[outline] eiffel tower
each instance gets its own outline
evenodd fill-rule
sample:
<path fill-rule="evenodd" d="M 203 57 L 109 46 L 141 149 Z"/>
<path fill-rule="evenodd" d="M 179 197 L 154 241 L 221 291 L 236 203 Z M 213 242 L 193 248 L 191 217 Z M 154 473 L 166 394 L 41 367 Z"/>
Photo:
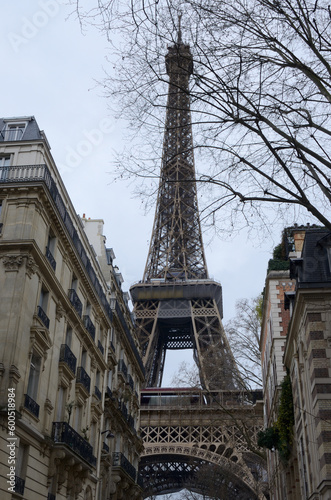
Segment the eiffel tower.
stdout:
<path fill-rule="evenodd" d="M 215 483 L 219 489 L 226 488 L 225 498 L 248 499 L 264 498 L 253 491 L 254 478 L 244 445 L 238 436 L 238 426 L 234 425 L 233 413 L 250 415 L 252 436 L 261 428 L 261 407 L 242 405 L 243 385 L 222 325 L 222 286 L 209 278 L 203 244 L 198 206 L 190 107 L 189 79 L 193 69 L 193 58 L 189 46 L 183 43 L 179 24 L 177 43 L 169 47 L 165 60 L 169 83 L 161 171 L 156 209 L 150 246 L 142 281 L 131 287 L 130 291 L 133 302 L 137 332 L 146 372 L 146 387 L 142 392 L 141 426 L 145 449 L 140 465 L 140 473 L 144 482 L 144 497 L 177 491 L 185 487 L 204 493 L 204 487 L 199 472 L 206 467 L 215 466 L 217 470 Z M 161 387 L 167 350 L 192 349 L 194 359 L 197 365 L 202 389 L 165 389 Z M 236 449 L 234 441 L 240 444 L 240 450 Z M 228 411 L 225 419 L 224 404 Z"/>

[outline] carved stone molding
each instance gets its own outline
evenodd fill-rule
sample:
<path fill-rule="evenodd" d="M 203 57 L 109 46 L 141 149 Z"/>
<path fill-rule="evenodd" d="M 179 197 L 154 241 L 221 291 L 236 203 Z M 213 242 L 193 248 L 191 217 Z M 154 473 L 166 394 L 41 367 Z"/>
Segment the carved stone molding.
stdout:
<path fill-rule="evenodd" d="M 37 263 L 36 265 L 35 261 L 32 256 L 28 255 L 24 257 L 26 257 L 26 272 L 30 279 L 32 275 L 35 274 L 38 268 Z"/>
<path fill-rule="evenodd" d="M 11 365 L 9 371 L 9 378 L 11 383 L 17 384 L 19 380 L 21 377 L 21 375 L 18 369 L 15 365 Z"/>
<path fill-rule="evenodd" d="M 56 304 L 56 320 L 59 321 L 60 321 L 63 316 L 64 316 L 65 312 L 65 310 L 60 302 Z"/>
<path fill-rule="evenodd" d="M 10 272 L 14 271 L 17 272 L 22 264 L 23 262 L 23 256 L 21 255 L 15 255 L 10 254 L 2 256 L 2 260 L 5 270 L 5 272 Z"/>
<path fill-rule="evenodd" d="M 24 262 L 25 259 L 26 263 L 26 271 L 27 275 L 31 278 L 31 276 L 37 271 L 38 267 L 35 261 L 31 255 L 25 254 L 9 254 L 1 256 L 1 258 L 6 272 L 17 272 Z"/>
<path fill-rule="evenodd" d="M 91 358 L 91 369 L 94 370 L 97 368 L 97 364 L 96 359 L 94 355 L 92 355 Z"/>

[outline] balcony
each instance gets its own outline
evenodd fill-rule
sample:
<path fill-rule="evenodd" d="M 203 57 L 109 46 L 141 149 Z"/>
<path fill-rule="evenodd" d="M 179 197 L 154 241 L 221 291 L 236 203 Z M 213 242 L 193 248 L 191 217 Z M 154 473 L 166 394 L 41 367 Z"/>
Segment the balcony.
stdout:
<path fill-rule="evenodd" d="M 101 400 L 101 392 L 97 386 L 95 386 L 95 388 L 94 393 L 96 397 L 100 400 Z"/>
<path fill-rule="evenodd" d="M 112 458 L 113 456 L 113 467 L 118 467 L 121 469 L 135 481 L 136 477 L 136 469 L 121 452 L 114 452 Z"/>
<path fill-rule="evenodd" d="M 83 322 L 84 326 L 92 338 L 94 341 L 95 339 L 95 327 L 92 321 L 91 320 L 89 315 L 84 315 L 83 320 Z"/>
<path fill-rule="evenodd" d="M 48 246 L 46 246 L 46 250 L 45 254 L 50 264 L 54 271 L 56 270 L 56 262 Z"/>
<path fill-rule="evenodd" d="M 111 389 L 107 386 L 106 391 L 106 395 L 109 399 L 113 399 L 113 394 Z"/>
<path fill-rule="evenodd" d="M 82 303 L 79 298 L 75 290 L 73 289 L 69 289 L 69 299 L 74 308 L 80 317 L 82 316 L 82 311 L 83 307 Z"/>
<path fill-rule="evenodd" d="M 19 494 L 23 496 L 24 495 L 25 481 L 25 480 L 17 476 L 15 476 L 15 493 Z"/>
<path fill-rule="evenodd" d="M 41 318 L 42 323 L 44 324 L 47 329 L 49 329 L 49 325 L 50 321 L 46 314 L 40 305 L 39 307 L 38 305 L 37 310 L 37 315 L 40 320 Z"/>
<path fill-rule="evenodd" d="M 98 341 L 98 347 L 100 351 L 102 354 L 103 356 L 104 354 L 104 348 L 101 342 L 100 341 L 99 339 Z"/>
<path fill-rule="evenodd" d="M 27 394 L 25 394 L 24 404 L 24 408 L 25 408 L 33 415 L 37 418 L 39 418 L 39 405 Z"/>
<path fill-rule="evenodd" d="M 70 349 L 68 345 L 64 344 L 62 344 L 60 348 L 60 355 L 59 362 L 62 362 L 66 364 L 74 375 L 75 375 L 76 371 L 76 364 L 77 360 L 75 356 Z"/>
<path fill-rule="evenodd" d="M 86 372 L 84 368 L 81 366 L 77 368 L 76 382 L 77 384 L 81 384 L 87 392 L 89 395 L 90 391 L 90 384 L 91 380 L 89 376 Z"/>
<path fill-rule="evenodd" d="M 52 438 L 55 443 L 58 444 L 60 443 L 65 445 L 78 455 L 81 458 L 94 467 L 96 466 L 96 458 L 93 454 L 93 447 L 81 436 L 66 422 L 53 422 L 52 434 Z"/>

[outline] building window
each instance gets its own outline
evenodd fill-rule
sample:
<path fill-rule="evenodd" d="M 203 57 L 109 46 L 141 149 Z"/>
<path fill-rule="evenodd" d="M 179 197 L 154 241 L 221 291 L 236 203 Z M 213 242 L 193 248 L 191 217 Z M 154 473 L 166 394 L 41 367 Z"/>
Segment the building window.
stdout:
<path fill-rule="evenodd" d="M 82 410 L 82 406 L 80 405 L 76 405 L 75 409 L 74 428 L 77 432 L 79 432 L 81 431 L 80 426 L 81 428 Z"/>
<path fill-rule="evenodd" d="M 6 167 L 10 166 L 10 156 L 0 156 L 0 167 Z"/>
<path fill-rule="evenodd" d="M 331 247 L 329 247 L 331 246 L 327 247 L 327 252 L 328 258 L 329 268 L 330 274 L 331 272 Z"/>
<path fill-rule="evenodd" d="M 11 161 L 11 160 L 10 156 L 0 156 L 0 182 L 6 180 L 8 177 L 9 173 L 9 169 Z"/>
<path fill-rule="evenodd" d="M 75 290 L 77 293 L 78 287 L 78 281 L 75 275 L 73 273 L 71 285 L 71 289 Z"/>
<path fill-rule="evenodd" d="M 109 370 L 108 372 L 107 383 L 107 387 L 110 389 L 112 389 L 113 383 L 113 375 L 112 370 Z"/>
<path fill-rule="evenodd" d="M 49 328 L 49 319 L 47 315 L 47 308 L 49 296 L 49 293 L 47 289 L 43 286 L 42 286 L 39 299 L 37 310 L 37 314 L 38 316 L 46 327 L 47 328 Z"/>
<path fill-rule="evenodd" d="M 90 443 L 93 448 L 95 446 L 96 430 L 96 423 L 94 422 L 92 422 L 90 428 Z"/>
<path fill-rule="evenodd" d="M 72 338 L 72 328 L 68 326 L 66 332 L 65 344 L 70 348 L 71 348 Z"/>
<path fill-rule="evenodd" d="M 23 496 L 24 495 L 25 479 L 29 453 L 29 446 L 20 442 L 17 452 L 17 456 L 15 472 L 15 492 Z"/>
<path fill-rule="evenodd" d="M 24 400 L 24 408 L 26 409 L 33 415 L 38 419 L 39 417 L 39 410 L 40 408 L 36 401 L 38 392 L 39 381 L 41 368 L 41 363 L 42 359 L 37 353 L 33 352 L 31 357 L 30 366 L 29 376 L 27 390 Z"/>
<path fill-rule="evenodd" d="M 21 140 L 23 136 L 26 127 L 26 123 L 10 123 L 12 124 L 7 124 L 5 131 L 5 140 L 8 141 L 12 141 Z"/>
<path fill-rule="evenodd" d="M 81 365 L 86 371 L 87 367 L 87 352 L 83 347 L 81 358 Z"/>
<path fill-rule="evenodd" d="M 3 222 L 2 224 L 1 220 L 2 204 L 2 200 L 0 198 L 0 235 L 1 235 L 3 226 Z"/>
<path fill-rule="evenodd" d="M 63 421 L 65 416 L 65 404 L 67 391 L 64 387 L 60 386 L 58 392 L 57 408 L 56 413 L 56 421 L 59 422 Z"/>
<path fill-rule="evenodd" d="M 47 244 L 46 249 L 46 256 L 55 272 L 56 266 L 56 262 L 54 257 L 55 253 L 56 238 L 52 231 L 50 230 L 49 232 Z"/>

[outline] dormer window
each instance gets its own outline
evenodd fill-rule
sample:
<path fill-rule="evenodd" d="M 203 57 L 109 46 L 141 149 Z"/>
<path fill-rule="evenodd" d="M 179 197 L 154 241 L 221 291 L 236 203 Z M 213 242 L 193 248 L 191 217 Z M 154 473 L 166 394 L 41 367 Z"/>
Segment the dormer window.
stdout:
<path fill-rule="evenodd" d="M 27 124 L 25 123 L 19 122 L 21 123 L 8 123 L 6 124 L 5 133 L 5 141 L 14 141 L 21 140 L 22 138 Z"/>

